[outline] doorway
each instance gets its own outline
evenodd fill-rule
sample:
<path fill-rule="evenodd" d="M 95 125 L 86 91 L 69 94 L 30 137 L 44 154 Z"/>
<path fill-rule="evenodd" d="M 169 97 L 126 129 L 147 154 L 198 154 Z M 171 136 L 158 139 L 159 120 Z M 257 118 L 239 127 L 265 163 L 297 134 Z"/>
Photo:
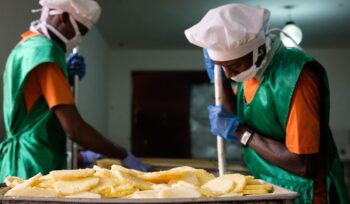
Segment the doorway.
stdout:
<path fill-rule="evenodd" d="M 191 88 L 193 85 L 206 83 L 209 84 L 209 80 L 205 71 L 136 71 L 132 73 L 132 135 L 131 139 L 132 149 L 136 156 L 145 157 L 170 158 L 192 158 L 191 149 L 190 118 L 191 92 Z"/>

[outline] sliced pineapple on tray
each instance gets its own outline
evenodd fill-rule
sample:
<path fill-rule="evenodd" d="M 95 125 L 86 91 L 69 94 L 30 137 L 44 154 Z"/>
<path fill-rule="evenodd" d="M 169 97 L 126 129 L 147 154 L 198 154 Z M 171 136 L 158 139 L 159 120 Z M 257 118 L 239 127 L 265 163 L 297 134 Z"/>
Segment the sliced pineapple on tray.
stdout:
<path fill-rule="evenodd" d="M 155 198 L 190 198 L 223 197 L 270 194 L 274 191 L 273 186 L 256 179 L 251 176 L 245 176 L 241 174 L 228 174 L 218 177 L 202 169 L 196 169 L 191 167 L 185 166 L 173 168 L 166 171 L 148 172 L 144 172 L 128 169 L 119 165 L 113 165 L 111 169 L 108 169 L 96 166 L 87 169 L 67 170 L 55 170 L 46 175 L 38 174 L 26 180 L 12 176 L 5 179 L 5 183 L 11 189 L 6 192 L 4 196 L 52 197 L 73 198 L 95 198 L 93 199 L 108 198 L 140 199 Z"/>

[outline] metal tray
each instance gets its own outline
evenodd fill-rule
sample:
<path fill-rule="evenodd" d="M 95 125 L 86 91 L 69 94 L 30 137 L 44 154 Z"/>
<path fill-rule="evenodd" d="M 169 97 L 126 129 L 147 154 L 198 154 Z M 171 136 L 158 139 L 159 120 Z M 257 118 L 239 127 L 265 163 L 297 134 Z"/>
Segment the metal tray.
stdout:
<path fill-rule="evenodd" d="M 94 199 L 72 198 L 53 198 L 31 197 L 17 197 L 3 196 L 9 188 L 3 183 L 0 186 L 0 200 L 2 204 L 68 204 L 102 204 L 123 203 L 132 204 L 155 203 L 178 203 L 176 204 L 185 203 L 215 203 L 226 204 L 230 203 L 233 204 L 237 203 L 254 204 L 292 204 L 294 199 L 298 197 L 298 193 L 288 190 L 278 186 L 273 185 L 274 189 L 274 193 L 263 195 L 252 195 L 229 197 L 201 198 L 190 198 L 168 199 Z"/>

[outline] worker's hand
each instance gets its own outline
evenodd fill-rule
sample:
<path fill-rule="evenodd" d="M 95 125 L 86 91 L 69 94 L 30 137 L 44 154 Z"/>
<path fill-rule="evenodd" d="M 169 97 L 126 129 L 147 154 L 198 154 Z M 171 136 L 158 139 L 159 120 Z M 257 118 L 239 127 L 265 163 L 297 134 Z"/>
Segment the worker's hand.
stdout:
<path fill-rule="evenodd" d="M 79 152 L 82 158 L 82 161 L 84 165 L 89 165 L 94 163 L 95 161 L 104 157 L 107 157 L 103 155 L 92 151 L 87 150 L 85 151 L 81 151 Z"/>
<path fill-rule="evenodd" d="M 151 171 L 151 166 L 147 165 L 143 163 L 138 159 L 130 152 L 129 151 L 127 156 L 123 161 L 122 159 L 122 164 L 124 167 L 133 169 L 141 171 L 147 172 Z"/>
<path fill-rule="evenodd" d="M 84 57 L 76 53 L 72 53 L 68 56 L 67 60 L 67 64 L 69 80 L 70 85 L 73 85 L 74 83 L 74 76 L 77 75 L 78 75 L 80 80 L 85 76 L 86 72 L 86 66 L 85 62 Z"/>
<path fill-rule="evenodd" d="M 228 112 L 229 111 L 225 110 L 224 106 L 210 106 L 208 107 L 209 113 L 209 117 L 211 128 L 211 133 L 215 136 L 219 135 L 220 136 L 227 140 L 234 142 L 238 140 L 236 136 L 235 137 L 235 133 L 239 125 L 239 118 L 233 114 Z"/>
<path fill-rule="evenodd" d="M 214 83 L 214 68 L 215 64 L 214 63 L 210 58 L 209 56 L 206 48 L 203 49 L 203 54 L 205 66 L 207 73 L 211 83 Z"/>
<path fill-rule="evenodd" d="M 215 65 L 214 61 L 211 60 L 208 54 L 208 52 L 206 48 L 203 49 L 203 54 L 205 66 L 207 73 L 211 83 L 214 83 L 215 82 L 214 75 L 214 69 Z M 221 69 L 221 73 L 222 79 L 227 79 L 222 68 Z"/>

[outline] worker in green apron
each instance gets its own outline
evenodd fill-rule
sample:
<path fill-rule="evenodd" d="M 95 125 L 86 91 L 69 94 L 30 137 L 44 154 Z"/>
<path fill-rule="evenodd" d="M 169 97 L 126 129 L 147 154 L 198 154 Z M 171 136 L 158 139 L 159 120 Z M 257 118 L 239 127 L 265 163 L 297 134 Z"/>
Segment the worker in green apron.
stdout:
<path fill-rule="evenodd" d="M 213 135 L 218 135 L 230 141 L 239 141 L 243 146 L 243 156 L 250 173 L 256 177 L 299 193 L 295 203 L 349 203 L 344 177 L 343 169 L 329 126 L 329 110 L 330 106 L 328 81 L 326 71 L 316 60 L 301 49 L 285 47 L 278 38 L 268 34 L 268 23 L 270 14 L 268 10 L 240 4 L 229 4 L 210 10 L 199 23 L 186 30 L 185 34 L 190 42 L 204 49 L 207 62 L 208 75 L 212 80 L 214 63 L 222 68 L 225 79 L 223 83 L 227 98 L 235 99 L 232 92 L 236 92 L 236 100 L 230 102 L 237 107 L 209 106 L 209 118 Z M 237 89 L 233 91 L 230 85 L 231 80 L 238 83 Z"/>
<path fill-rule="evenodd" d="M 3 112 L 6 131 L 6 138 L 0 145 L 0 182 L 8 176 L 18 176 L 26 179 L 38 173 L 46 174 L 53 170 L 66 168 L 66 134 L 74 141 L 85 148 L 114 158 L 122 159 L 122 164 L 126 167 L 146 171 L 150 169 L 122 147 L 111 143 L 82 119 L 76 107 L 68 82 L 68 72 L 64 53 L 79 45 L 81 36 L 86 34 L 93 24 L 98 20 L 100 13 L 100 7 L 94 0 L 39 0 L 42 7 L 40 20 L 33 22 L 30 30 L 22 35 L 22 39 L 12 51 L 7 61 L 4 76 L 3 88 L 4 92 Z M 68 68 L 80 68 L 85 65 L 81 56 L 72 56 L 69 61 Z M 83 72 L 79 69 L 79 74 Z"/>

